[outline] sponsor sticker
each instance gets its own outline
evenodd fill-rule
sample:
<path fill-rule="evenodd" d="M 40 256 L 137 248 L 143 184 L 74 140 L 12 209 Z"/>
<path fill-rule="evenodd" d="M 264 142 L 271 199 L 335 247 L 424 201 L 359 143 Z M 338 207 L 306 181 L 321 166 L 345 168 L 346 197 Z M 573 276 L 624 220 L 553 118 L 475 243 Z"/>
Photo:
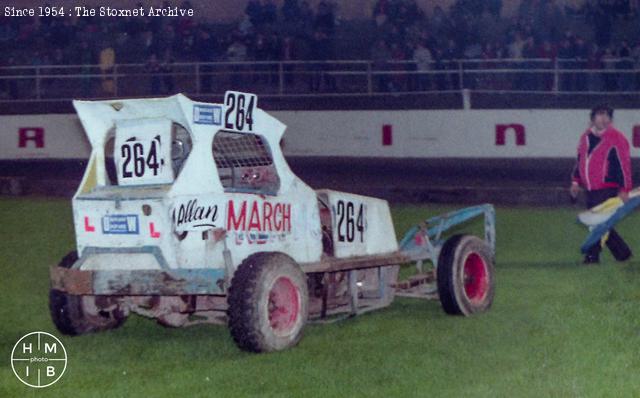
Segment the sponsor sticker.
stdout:
<path fill-rule="evenodd" d="M 105 234 L 139 234 L 139 221 L 137 215 L 107 215 L 102 218 L 102 232 Z"/>
<path fill-rule="evenodd" d="M 198 124 L 217 125 L 221 125 L 222 108 L 221 106 L 209 105 L 194 105 L 193 110 L 193 115 L 194 123 Z"/>

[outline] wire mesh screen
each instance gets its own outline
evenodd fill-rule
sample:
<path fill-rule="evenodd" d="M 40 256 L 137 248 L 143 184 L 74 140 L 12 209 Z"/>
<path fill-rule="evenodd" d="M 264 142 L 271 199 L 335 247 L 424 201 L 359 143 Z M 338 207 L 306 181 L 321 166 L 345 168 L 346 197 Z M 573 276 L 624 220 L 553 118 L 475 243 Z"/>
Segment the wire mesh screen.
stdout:
<path fill-rule="evenodd" d="M 268 145 L 260 135 L 220 131 L 213 139 L 213 154 L 221 183 L 225 190 L 259 192 L 273 195 L 279 188 L 279 179 Z"/>
<path fill-rule="evenodd" d="M 224 168 L 267 166 L 272 164 L 272 159 L 268 149 L 260 136 L 253 134 L 245 134 L 225 132 L 220 132 L 214 137 L 213 148 L 213 153 L 217 168 Z"/>

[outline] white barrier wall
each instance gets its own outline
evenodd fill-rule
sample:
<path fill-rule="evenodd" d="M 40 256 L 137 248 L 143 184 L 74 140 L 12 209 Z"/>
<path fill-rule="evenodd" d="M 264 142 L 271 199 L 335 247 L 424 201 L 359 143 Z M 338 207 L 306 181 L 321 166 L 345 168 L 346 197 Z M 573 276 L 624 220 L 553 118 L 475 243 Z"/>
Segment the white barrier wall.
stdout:
<path fill-rule="evenodd" d="M 271 112 L 288 126 L 284 139 L 285 154 L 289 156 L 311 156 L 417 158 L 574 158 L 578 137 L 588 126 L 588 110 L 453 110 L 417 111 L 287 111 Z M 87 159 L 90 148 L 76 115 L 19 115 L 15 116 L 0 116 L 0 159 L 34 159 L 43 158 L 66 159 Z M 615 112 L 615 124 L 629 139 L 632 146 L 632 156 L 638 157 L 640 145 L 640 111 L 620 110 Z"/>
<path fill-rule="evenodd" d="M 30 115 L 0 116 L 0 159 L 88 159 L 91 147 L 76 115 Z"/>

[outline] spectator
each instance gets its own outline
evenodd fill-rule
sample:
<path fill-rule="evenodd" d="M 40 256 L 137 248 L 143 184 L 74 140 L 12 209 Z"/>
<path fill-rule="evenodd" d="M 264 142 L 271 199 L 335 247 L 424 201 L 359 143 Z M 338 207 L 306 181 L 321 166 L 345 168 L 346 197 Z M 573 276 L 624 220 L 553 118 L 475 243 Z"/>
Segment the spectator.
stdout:
<path fill-rule="evenodd" d="M 555 60 L 557 53 L 556 55 L 557 50 L 551 43 L 548 39 L 543 41 L 539 49 L 537 56 L 538 58 L 547 59 L 551 61 Z"/>
<path fill-rule="evenodd" d="M 330 5 L 324 0 L 319 3 L 318 8 L 317 14 L 315 18 L 314 25 L 315 30 L 321 30 L 325 35 L 329 36 L 333 35 L 335 26 L 335 20 L 333 12 Z"/>
<path fill-rule="evenodd" d="M 433 16 L 431 22 L 433 29 L 433 33 L 438 37 L 443 37 L 449 34 L 452 28 L 451 23 L 448 17 L 440 6 L 436 6 L 434 9 Z"/>
<path fill-rule="evenodd" d="M 116 54 L 113 48 L 106 44 L 100 52 L 99 57 L 100 72 L 102 76 L 101 81 L 102 91 L 108 96 L 115 94 L 115 83 L 113 77 L 114 70 L 114 66 L 116 62 Z"/>
<path fill-rule="evenodd" d="M 549 61 L 539 65 L 547 69 L 551 69 L 554 68 L 554 62 L 556 58 L 557 54 L 556 55 L 557 50 L 551 43 L 548 39 L 543 41 L 542 45 L 538 48 L 537 58 L 545 59 Z M 553 89 L 554 79 L 554 75 L 549 73 L 542 76 L 541 89 L 545 91 L 549 91 Z"/>
<path fill-rule="evenodd" d="M 632 60 L 634 64 L 634 68 L 636 69 L 640 69 L 640 40 L 638 40 L 632 50 L 631 53 Z M 634 77 L 635 83 L 634 81 L 636 91 L 640 90 L 640 74 L 636 73 Z"/>
<path fill-rule="evenodd" d="M 594 27 L 595 41 L 601 47 L 609 46 L 611 38 L 612 18 L 611 14 L 606 11 L 602 6 L 598 6 L 593 9 L 593 13 L 588 17 L 588 22 Z"/>
<path fill-rule="evenodd" d="M 0 87 L 4 92 L 2 97 L 6 96 L 10 99 L 18 99 L 19 95 L 18 86 L 18 79 L 0 79 Z M 7 56 L 9 57 L 4 57 L 2 61 L 2 66 L 10 68 L 16 65 L 16 59 L 11 55 Z M 11 75 L 17 72 L 13 69 L 8 69 L 7 71 L 3 70 L 1 74 L 7 74 Z"/>
<path fill-rule="evenodd" d="M 387 22 L 388 18 L 388 14 L 389 4 L 390 0 L 378 0 L 374 7 L 373 13 L 373 17 L 377 27 L 381 27 Z"/>
<path fill-rule="evenodd" d="M 570 36 L 566 36 L 560 44 L 558 51 L 558 65 L 561 71 L 559 78 L 559 88 L 563 91 L 573 91 L 575 86 L 574 83 L 575 77 L 573 73 L 567 72 L 572 69 L 573 69 L 574 65 L 575 51 Z"/>
<path fill-rule="evenodd" d="M 284 0 L 281 12 L 283 19 L 284 24 L 287 25 L 295 24 L 299 21 L 300 13 L 300 5 L 298 4 L 298 0 Z"/>
<path fill-rule="evenodd" d="M 252 25 L 257 27 L 262 26 L 263 22 L 263 8 L 259 0 L 249 0 L 249 1 L 245 9 L 245 13 L 249 18 Z"/>
<path fill-rule="evenodd" d="M 284 81 L 288 86 L 292 86 L 294 83 L 294 65 L 288 62 L 298 59 L 297 50 L 295 40 L 292 36 L 285 36 L 282 41 L 279 47 L 280 54 L 279 59 L 284 62 L 283 70 L 284 76 Z"/>
<path fill-rule="evenodd" d="M 302 34 L 306 36 L 311 36 L 313 26 L 313 22 L 315 18 L 314 13 L 308 1 L 302 0 L 300 7 L 300 12 L 299 19 L 302 29 Z"/>
<path fill-rule="evenodd" d="M 240 37 L 235 37 L 232 43 L 228 48 L 226 54 L 228 61 L 235 62 L 247 62 L 247 47 Z M 231 83 L 233 87 L 241 87 L 243 82 L 242 75 L 236 71 L 241 71 L 245 68 L 241 65 L 232 67 L 234 72 L 231 75 Z"/>
<path fill-rule="evenodd" d="M 599 91 L 603 88 L 602 83 L 602 78 L 601 73 L 596 73 L 592 71 L 597 70 L 601 70 L 603 65 L 602 64 L 602 54 L 597 44 L 593 43 L 590 47 L 587 60 L 587 69 L 591 70 L 588 76 L 588 90 L 592 92 Z"/>
<path fill-rule="evenodd" d="M 524 90 L 540 90 L 541 86 L 542 76 L 540 76 L 535 72 L 529 70 L 539 69 L 541 65 L 533 60 L 537 57 L 537 49 L 533 37 L 529 35 L 526 39 L 522 49 L 522 57 L 528 60 L 520 65 L 528 70 L 520 75 L 519 83 L 517 83 L 518 88 Z"/>
<path fill-rule="evenodd" d="M 617 69 L 621 71 L 618 81 L 618 86 L 621 91 L 633 91 L 633 74 L 627 71 L 633 69 L 634 65 L 633 61 L 631 57 L 632 50 L 627 40 L 623 40 L 620 48 L 618 51 L 618 56 L 620 59 L 616 65 Z"/>
<path fill-rule="evenodd" d="M 487 0 L 487 11 L 496 18 L 499 18 L 501 13 L 502 5 L 502 0 Z"/>
<path fill-rule="evenodd" d="M 442 59 L 444 62 L 445 69 L 455 71 L 446 75 L 446 89 L 455 90 L 459 89 L 459 74 L 457 73 L 458 67 L 457 61 L 461 58 L 461 56 L 455 41 L 449 38 L 446 49 L 442 52 Z"/>
<path fill-rule="evenodd" d="M 482 51 L 481 58 L 485 60 L 492 60 L 500 57 L 498 55 L 498 50 L 494 44 L 490 42 L 485 44 Z"/>
<path fill-rule="evenodd" d="M 589 55 L 589 50 L 588 46 L 584 40 L 581 36 L 577 36 L 575 40 L 574 50 L 575 60 L 575 68 L 581 70 L 581 71 L 576 74 L 575 79 L 575 89 L 578 91 L 585 91 L 587 88 L 587 75 L 582 71 L 586 68 Z"/>
<path fill-rule="evenodd" d="M 207 93 L 212 92 L 212 87 L 213 75 L 212 77 L 213 67 L 208 63 L 210 63 L 216 60 L 216 55 L 220 50 L 218 47 L 218 42 L 211 35 L 208 30 L 202 28 L 199 29 L 197 39 L 194 45 L 195 53 L 198 61 L 204 63 L 204 64 L 200 66 L 200 92 Z M 171 49 L 167 49 L 163 58 L 163 62 L 168 62 L 169 65 L 174 63 L 169 61 L 172 57 Z M 172 92 L 173 83 L 171 83 L 171 88 L 167 89 Z"/>
<path fill-rule="evenodd" d="M 262 9 L 262 23 L 266 25 L 275 25 L 277 22 L 277 7 L 273 0 L 263 0 Z"/>
<path fill-rule="evenodd" d="M 171 48 L 165 48 L 161 62 L 161 72 L 165 75 L 163 76 L 164 90 L 164 94 L 174 94 L 174 77 L 172 73 L 173 71 L 173 65 L 174 61 Z"/>
<path fill-rule="evenodd" d="M 147 56 L 158 51 L 158 47 L 155 41 L 153 32 L 149 30 L 144 30 L 141 36 L 141 45 L 139 49 L 141 52 Z"/>
<path fill-rule="evenodd" d="M 243 41 L 239 38 L 235 38 L 232 44 L 228 47 L 227 52 L 227 60 L 231 62 L 247 62 L 247 47 Z"/>
<path fill-rule="evenodd" d="M 91 95 L 92 89 L 92 79 L 89 75 L 93 73 L 92 65 L 95 64 L 95 58 L 94 54 L 87 41 L 82 41 L 80 44 L 79 49 L 74 53 L 78 54 L 76 59 L 76 63 L 82 65 L 81 74 L 87 75 L 81 79 L 81 91 L 83 96 L 88 97 Z"/>
<path fill-rule="evenodd" d="M 401 71 L 406 70 L 406 66 L 401 62 L 406 60 L 406 53 L 404 47 L 397 42 L 395 42 L 390 45 L 391 58 L 394 63 L 393 71 Z M 405 74 L 394 74 L 391 78 L 391 85 L 390 87 L 391 91 L 406 91 L 407 79 Z"/>
<path fill-rule="evenodd" d="M 509 45 L 509 54 L 510 58 L 517 60 L 521 60 L 523 57 L 523 49 L 525 45 L 526 41 L 522 36 L 521 32 L 516 32 L 515 38 Z"/>
<path fill-rule="evenodd" d="M 311 49 L 311 59 L 315 61 L 311 66 L 312 72 L 310 82 L 310 90 L 316 92 L 322 90 L 324 85 L 331 87 L 335 87 L 335 80 L 326 73 L 328 69 L 324 61 L 329 60 L 331 56 L 330 39 L 325 31 L 319 29 L 315 31 L 310 45 Z"/>
<path fill-rule="evenodd" d="M 427 73 L 431 70 L 433 59 L 431 52 L 422 42 L 417 42 L 413 51 L 413 60 L 416 65 L 416 69 L 418 73 L 417 78 L 417 83 L 416 88 L 420 91 L 426 91 L 430 90 L 430 75 Z"/>
<path fill-rule="evenodd" d="M 616 65 L 616 58 L 613 52 L 610 48 L 606 48 L 602 57 L 604 69 L 606 69 L 603 80 L 604 82 L 604 87 L 606 91 L 615 91 L 618 89 L 616 75 L 608 70 L 614 70 Z"/>
<path fill-rule="evenodd" d="M 479 68 L 492 69 L 496 67 L 495 60 L 501 57 L 498 47 L 494 42 L 488 42 L 483 47 L 481 57 L 485 62 L 480 63 Z M 504 82 L 504 79 L 499 79 L 493 74 L 483 74 L 478 76 L 477 83 L 478 88 L 483 89 L 504 89 L 504 87 L 500 87 L 500 81 Z"/>
<path fill-rule="evenodd" d="M 373 72 L 377 74 L 374 75 L 377 83 L 376 91 L 381 92 L 389 91 L 390 85 L 389 75 L 379 72 L 385 72 L 388 68 L 388 63 L 391 59 L 391 53 L 387 44 L 384 40 L 380 39 L 372 50 L 371 58 L 373 62 Z"/>
<path fill-rule="evenodd" d="M 151 94 L 156 96 L 161 94 L 161 90 L 162 78 L 160 74 L 162 73 L 162 69 L 159 61 L 156 54 L 152 53 L 149 58 L 146 64 L 146 71 L 151 75 L 150 84 Z"/>

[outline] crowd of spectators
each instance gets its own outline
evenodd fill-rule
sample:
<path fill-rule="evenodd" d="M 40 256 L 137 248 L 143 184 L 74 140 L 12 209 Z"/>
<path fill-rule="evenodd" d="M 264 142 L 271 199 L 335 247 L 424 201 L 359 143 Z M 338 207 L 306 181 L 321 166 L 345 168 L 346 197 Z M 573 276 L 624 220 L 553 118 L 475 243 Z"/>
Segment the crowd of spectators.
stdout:
<path fill-rule="evenodd" d="M 158 74 L 170 72 L 172 62 L 205 62 L 228 61 L 233 62 L 291 60 L 327 60 L 336 58 L 332 44 L 335 34 L 337 4 L 331 1 L 321 1 L 313 8 L 307 0 L 285 0 L 279 8 L 273 0 L 248 0 L 243 19 L 233 24 L 223 24 L 186 17 L 165 18 L 149 17 L 120 17 L 116 18 L 84 17 L 0 17 L 0 50 L 4 54 L 0 66 L 31 65 L 54 65 L 145 64 L 149 72 Z M 173 89 L 172 79 L 157 77 L 152 80 L 152 94 L 168 93 Z M 203 70 L 202 89 L 206 90 L 211 85 L 211 77 L 205 75 L 213 69 L 205 66 Z M 193 7 L 189 2 L 185 2 L 179 7 L 187 9 Z M 170 6 L 169 2 L 164 2 L 163 7 Z"/>
<path fill-rule="evenodd" d="M 415 0 L 377 0 L 373 14 L 377 37 L 371 51 L 371 58 L 379 70 L 398 69 L 399 61 L 406 61 L 406 69 L 425 73 L 417 79 L 394 79 L 392 75 L 378 74 L 378 89 L 384 91 L 411 89 L 414 85 L 422 89 L 458 89 L 461 83 L 468 88 L 489 88 L 550 90 L 555 83 L 560 90 L 593 91 L 640 90 L 640 77 L 623 71 L 640 67 L 640 37 L 637 29 L 639 14 L 637 1 L 621 0 L 588 0 L 578 8 L 560 6 L 556 0 L 539 0 L 521 1 L 515 15 L 507 18 L 502 15 L 502 0 L 457 0 L 447 12 L 437 5 L 429 17 L 418 6 Z M 462 77 L 452 71 L 459 69 L 457 61 L 466 59 L 481 60 L 476 63 L 464 62 L 464 70 L 485 67 L 490 69 L 506 65 L 513 69 L 530 70 L 503 76 L 514 77 L 502 81 L 478 74 Z M 552 73 L 531 73 L 532 69 L 554 69 L 556 60 L 560 69 L 564 69 L 556 84 Z M 613 37 L 614 28 L 627 25 L 632 26 L 627 37 Z M 602 68 L 614 69 L 620 73 L 597 73 Z M 592 73 L 570 72 L 577 69 L 595 71 Z M 436 72 L 451 69 L 452 73 Z"/>
<path fill-rule="evenodd" d="M 113 48 L 118 63 L 138 63 L 148 61 L 153 54 L 160 59 L 168 50 L 172 57 L 181 61 L 231 61 L 333 58 L 328 41 L 332 40 L 335 32 L 335 2 L 322 1 L 313 9 L 308 1 L 284 0 L 282 7 L 277 7 L 274 0 L 249 0 L 242 20 L 230 26 L 221 24 L 214 21 L 200 22 L 196 18 L 120 17 L 116 18 L 98 17 L 0 17 L 0 48 L 12 63 L 22 65 L 99 63 L 99 52 L 106 48 Z M 180 8 L 191 8 L 190 3 L 184 2 Z"/>
<path fill-rule="evenodd" d="M 363 53 L 372 61 L 377 91 L 459 89 L 461 84 L 468 88 L 549 89 L 554 85 L 563 90 L 640 90 L 640 78 L 633 73 L 571 73 L 576 69 L 599 70 L 607 67 L 621 71 L 640 67 L 639 13 L 637 0 L 587 0 L 578 8 L 562 6 L 555 0 L 523 0 L 513 16 L 503 16 L 503 0 L 458 0 L 447 10 L 437 5 L 433 10 L 423 10 L 415 0 L 378 0 L 374 6 L 368 32 L 356 46 L 354 53 L 368 47 Z M 364 58 L 345 51 L 343 46 L 336 52 L 337 42 L 346 39 L 335 34 L 340 24 L 345 25 L 351 21 L 339 21 L 337 1 L 324 0 L 312 5 L 306 0 L 248 0 L 242 20 L 227 25 L 186 17 L 164 18 L 125 17 L 119 18 L 82 17 L 0 18 L 0 49 L 4 54 L 0 66 L 25 65 L 102 65 L 103 73 L 115 64 L 143 64 L 154 77 L 151 81 L 152 94 L 170 93 L 174 88 L 173 79 L 167 75 L 175 62 L 326 60 Z M 457 73 L 460 59 L 481 60 L 465 64 L 465 69 L 498 67 L 497 60 L 511 60 L 511 68 L 523 70 L 513 73 L 508 81 L 470 73 L 463 78 Z M 563 72 L 559 81 L 548 74 L 527 73 L 526 69 L 547 68 L 558 59 Z M 212 66 L 203 66 L 200 84 L 204 92 L 210 88 Z M 311 77 L 308 89 L 319 90 L 328 83 Z M 618 26 L 632 26 L 626 37 L 612 34 Z M 411 79 L 383 71 L 411 71 Z M 310 67 L 311 72 L 321 75 L 324 70 L 322 65 Z M 181 8 L 192 8 L 186 1 Z M 108 84 L 103 84 L 104 91 L 110 89 Z"/>

